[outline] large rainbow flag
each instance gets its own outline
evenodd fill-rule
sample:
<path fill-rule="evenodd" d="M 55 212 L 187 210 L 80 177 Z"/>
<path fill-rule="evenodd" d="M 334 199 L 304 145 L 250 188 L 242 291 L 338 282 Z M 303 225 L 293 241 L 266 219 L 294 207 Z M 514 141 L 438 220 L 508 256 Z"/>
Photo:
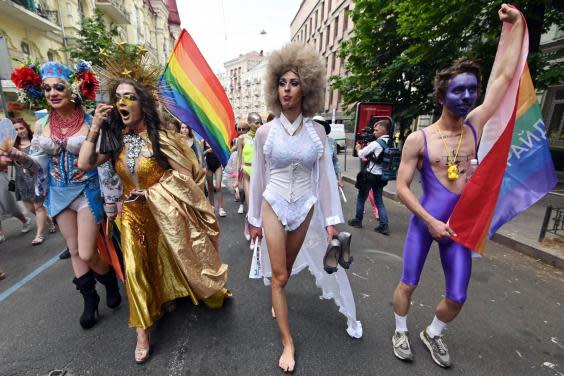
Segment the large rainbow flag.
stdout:
<path fill-rule="evenodd" d="M 231 105 L 219 81 L 212 71 L 193 40 L 187 31 L 183 29 L 160 79 L 159 86 L 159 96 L 169 112 L 181 121 L 189 126 L 209 144 L 225 167 L 229 158 L 232 140 L 236 137 L 235 118 Z"/>
<path fill-rule="evenodd" d="M 485 125 L 478 151 L 479 165 L 464 189 L 458 202 L 449 220 L 449 225 L 457 235 L 453 239 L 473 251 L 483 254 L 486 242 L 501 226 L 509 221 L 516 215 L 530 207 L 554 188 L 557 180 L 547 141 L 546 132 L 541 112 L 526 61 L 528 53 L 528 33 L 525 26 L 520 60 L 510 86 L 496 112 Z M 503 42 L 512 25 L 505 23 L 503 29 L 489 84 L 501 62 L 501 57 L 507 45 Z"/>

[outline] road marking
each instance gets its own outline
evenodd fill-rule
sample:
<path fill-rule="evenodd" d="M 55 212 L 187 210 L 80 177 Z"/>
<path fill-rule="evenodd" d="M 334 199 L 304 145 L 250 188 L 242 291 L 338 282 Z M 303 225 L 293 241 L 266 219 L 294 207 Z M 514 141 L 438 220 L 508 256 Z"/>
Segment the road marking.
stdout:
<path fill-rule="evenodd" d="M 21 280 L 0 294 L 0 303 L 6 299 L 20 288 L 30 281 L 45 270 L 52 266 L 59 258 L 58 254 L 52 258 L 32 272 L 25 277 Z"/>
<path fill-rule="evenodd" d="M 365 249 L 361 251 L 379 254 L 383 255 L 388 256 L 401 262 L 403 261 L 401 257 L 395 254 L 387 252 L 370 249 Z"/>

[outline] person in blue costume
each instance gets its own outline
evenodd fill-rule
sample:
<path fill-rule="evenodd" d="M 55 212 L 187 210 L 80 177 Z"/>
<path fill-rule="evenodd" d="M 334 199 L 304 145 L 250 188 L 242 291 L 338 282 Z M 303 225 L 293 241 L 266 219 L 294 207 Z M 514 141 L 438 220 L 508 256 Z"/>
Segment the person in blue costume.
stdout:
<path fill-rule="evenodd" d="M 80 325 L 85 329 L 90 328 L 96 323 L 100 298 L 95 289 L 96 279 L 106 287 L 107 306 L 114 309 L 121 304 L 121 297 L 114 270 L 106 263 L 97 251 L 97 239 L 100 223 L 104 217 L 104 209 L 110 217 L 117 213 L 115 203 L 120 196 L 119 187 L 110 166 L 104 166 L 84 172 L 77 167 L 77 161 L 80 148 L 86 137 L 92 120 L 90 115 L 86 114 L 82 104 L 80 73 L 90 69 L 89 65 L 83 61 L 76 65 L 76 71 L 58 62 L 47 62 L 40 67 L 41 87 L 37 89 L 43 94 L 49 109 L 49 115 L 37 121 L 30 156 L 14 148 L 9 151 L 8 156 L 31 174 L 36 174 L 36 194 L 46 196 L 45 203 L 49 216 L 55 219 L 66 242 L 71 255 L 71 261 L 75 277 L 73 282 L 82 295 L 84 302 L 84 310 L 80 318 Z"/>

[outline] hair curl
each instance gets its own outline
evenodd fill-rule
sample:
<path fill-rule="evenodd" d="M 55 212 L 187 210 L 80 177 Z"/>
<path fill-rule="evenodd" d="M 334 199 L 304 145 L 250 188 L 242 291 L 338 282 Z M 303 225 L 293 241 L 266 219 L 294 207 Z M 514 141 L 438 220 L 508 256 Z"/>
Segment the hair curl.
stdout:
<path fill-rule="evenodd" d="M 479 65 L 473 61 L 467 58 L 462 58 L 455 60 L 451 66 L 436 73 L 434 81 L 434 95 L 436 102 L 442 105 L 441 101 L 443 101 L 451 79 L 456 76 L 463 73 L 469 73 L 475 75 L 477 79 L 477 95 L 480 96 L 480 91 L 482 78 L 481 69 Z"/>
<path fill-rule="evenodd" d="M 311 117 L 315 114 L 322 108 L 326 81 L 325 76 L 326 71 L 323 61 L 320 56 L 311 46 L 300 43 L 291 43 L 278 50 L 274 51 L 269 58 L 266 73 L 265 94 L 267 107 L 274 115 L 279 116 L 282 110 L 282 107 L 278 97 L 278 82 L 281 76 L 290 71 L 296 73 L 300 77 L 302 92 L 302 114 L 307 117 Z"/>
<path fill-rule="evenodd" d="M 159 132 L 162 128 L 162 120 L 159 114 L 155 98 L 147 88 L 137 81 L 129 78 L 123 78 L 115 81 L 110 89 L 111 103 L 117 103 L 116 91 L 119 85 L 124 84 L 128 84 L 132 85 L 136 93 L 139 97 L 140 105 L 144 118 L 147 129 L 148 136 L 151 142 L 154 156 L 159 164 L 164 168 L 170 168 L 167 159 L 160 149 Z M 112 111 L 111 124 L 114 126 L 111 128 L 118 132 L 117 137 L 122 143 L 122 132 L 125 127 L 118 111 Z M 117 154 L 112 156 L 115 161 Z"/>

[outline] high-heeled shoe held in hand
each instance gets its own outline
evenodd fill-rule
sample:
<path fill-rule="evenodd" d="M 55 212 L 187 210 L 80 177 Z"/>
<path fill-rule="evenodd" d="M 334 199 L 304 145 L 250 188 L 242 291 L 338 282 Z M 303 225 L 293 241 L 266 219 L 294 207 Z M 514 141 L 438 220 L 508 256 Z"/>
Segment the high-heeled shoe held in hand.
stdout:
<path fill-rule="evenodd" d="M 340 258 L 341 250 L 341 242 L 337 239 L 332 239 L 329 244 L 323 259 L 323 266 L 325 271 L 329 274 L 331 274 L 337 271 L 338 263 Z"/>
<path fill-rule="evenodd" d="M 353 261 L 353 258 L 350 253 L 350 247 L 352 235 L 347 232 L 340 232 L 337 237 L 340 242 L 341 246 L 341 251 L 340 256 L 338 262 L 343 268 L 348 269 Z"/>

